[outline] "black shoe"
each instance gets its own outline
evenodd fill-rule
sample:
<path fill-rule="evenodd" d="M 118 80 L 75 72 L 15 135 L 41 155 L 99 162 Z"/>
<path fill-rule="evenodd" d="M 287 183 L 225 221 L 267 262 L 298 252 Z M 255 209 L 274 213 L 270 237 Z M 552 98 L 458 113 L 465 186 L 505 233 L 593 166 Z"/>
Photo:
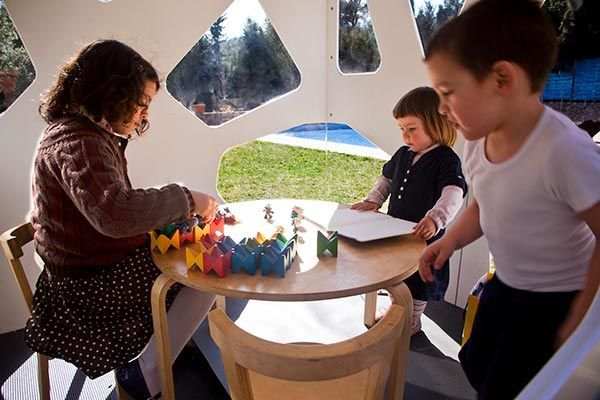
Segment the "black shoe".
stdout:
<path fill-rule="evenodd" d="M 151 400 L 158 399 L 161 397 L 160 393 L 154 396 L 150 394 L 141 370 L 140 365 L 138 360 L 134 360 L 123 367 L 117 372 L 117 380 L 119 385 L 132 397 L 136 400 Z"/>

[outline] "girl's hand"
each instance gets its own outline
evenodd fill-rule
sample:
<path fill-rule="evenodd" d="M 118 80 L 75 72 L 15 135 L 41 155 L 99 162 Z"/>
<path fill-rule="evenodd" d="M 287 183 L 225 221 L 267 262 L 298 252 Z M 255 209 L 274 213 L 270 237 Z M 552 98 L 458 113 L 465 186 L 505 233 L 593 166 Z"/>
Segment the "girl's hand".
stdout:
<path fill-rule="evenodd" d="M 419 274 L 424 282 L 434 282 L 434 277 L 432 272 L 432 268 L 441 269 L 445 262 L 452 254 L 456 248 L 456 245 L 444 237 L 428 246 L 421 255 L 419 262 Z"/>
<path fill-rule="evenodd" d="M 413 234 L 418 237 L 424 240 L 427 240 L 434 236 L 437 232 L 437 227 L 435 223 L 431 218 L 426 216 L 413 228 Z"/>
<path fill-rule="evenodd" d="M 363 202 L 356 203 L 351 205 L 351 209 L 353 209 L 361 211 L 378 211 L 380 207 L 380 206 L 375 203 L 367 201 L 361 201 Z"/>
<path fill-rule="evenodd" d="M 207 194 L 200 192 L 190 190 L 195 203 L 194 213 L 201 215 L 203 218 L 202 222 L 209 223 L 214 219 L 216 213 L 218 208 L 218 204 L 215 198 Z"/>

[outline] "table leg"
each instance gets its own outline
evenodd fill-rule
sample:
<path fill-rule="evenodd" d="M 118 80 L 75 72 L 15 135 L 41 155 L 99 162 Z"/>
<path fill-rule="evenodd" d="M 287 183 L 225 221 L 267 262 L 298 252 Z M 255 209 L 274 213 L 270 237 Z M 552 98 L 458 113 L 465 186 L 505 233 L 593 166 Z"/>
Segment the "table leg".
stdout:
<path fill-rule="evenodd" d="M 169 400 L 175 400 L 174 387 L 172 369 L 172 362 L 171 349 L 169 340 L 166 307 L 166 295 L 168 290 L 175 282 L 162 273 L 156 280 L 152 288 L 151 296 L 151 300 L 153 323 L 157 349 L 157 366 L 160 378 L 162 399 Z"/>
<path fill-rule="evenodd" d="M 413 304 L 410 291 L 404 282 L 399 283 L 401 284 L 386 288 L 391 296 L 393 303 L 402 306 L 405 310 L 405 316 L 401 338 L 394 350 L 394 359 L 388 383 L 388 399 L 402 400 L 406 376 L 406 371 L 408 358 L 411 333 L 412 315 Z"/>
<path fill-rule="evenodd" d="M 365 294 L 364 322 L 365 326 L 370 327 L 374 325 L 375 321 L 376 310 L 377 302 L 377 292 L 370 292 Z"/>

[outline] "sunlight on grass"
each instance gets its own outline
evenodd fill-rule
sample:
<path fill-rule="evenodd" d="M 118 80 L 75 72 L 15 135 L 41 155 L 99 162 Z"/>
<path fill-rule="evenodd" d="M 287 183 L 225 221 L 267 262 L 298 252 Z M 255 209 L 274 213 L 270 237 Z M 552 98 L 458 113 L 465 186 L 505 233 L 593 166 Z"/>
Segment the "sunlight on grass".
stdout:
<path fill-rule="evenodd" d="M 228 202 L 268 198 L 289 198 L 327 200 L 343 203 L 352 203 L 363 199 L 380 175 L 384 161 L 368 157 L 357 156 L 258 141 L 253 141 L 233 148 L 224 154 L 221 160 L 217 182 L 217 188 L 222 198 Z"/>

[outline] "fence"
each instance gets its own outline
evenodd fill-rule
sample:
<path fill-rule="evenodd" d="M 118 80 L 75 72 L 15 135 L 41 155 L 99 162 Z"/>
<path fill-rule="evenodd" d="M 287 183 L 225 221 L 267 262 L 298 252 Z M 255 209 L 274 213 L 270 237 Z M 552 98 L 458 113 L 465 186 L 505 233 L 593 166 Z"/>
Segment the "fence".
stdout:
<path fill-rule="evenodd" d="M 594 58 L 577 61 L 572 71 L 554 73 L 550 74 L 542 96 L 542 100 L 589 101 L 600 101 L 600 58 Z"/>

